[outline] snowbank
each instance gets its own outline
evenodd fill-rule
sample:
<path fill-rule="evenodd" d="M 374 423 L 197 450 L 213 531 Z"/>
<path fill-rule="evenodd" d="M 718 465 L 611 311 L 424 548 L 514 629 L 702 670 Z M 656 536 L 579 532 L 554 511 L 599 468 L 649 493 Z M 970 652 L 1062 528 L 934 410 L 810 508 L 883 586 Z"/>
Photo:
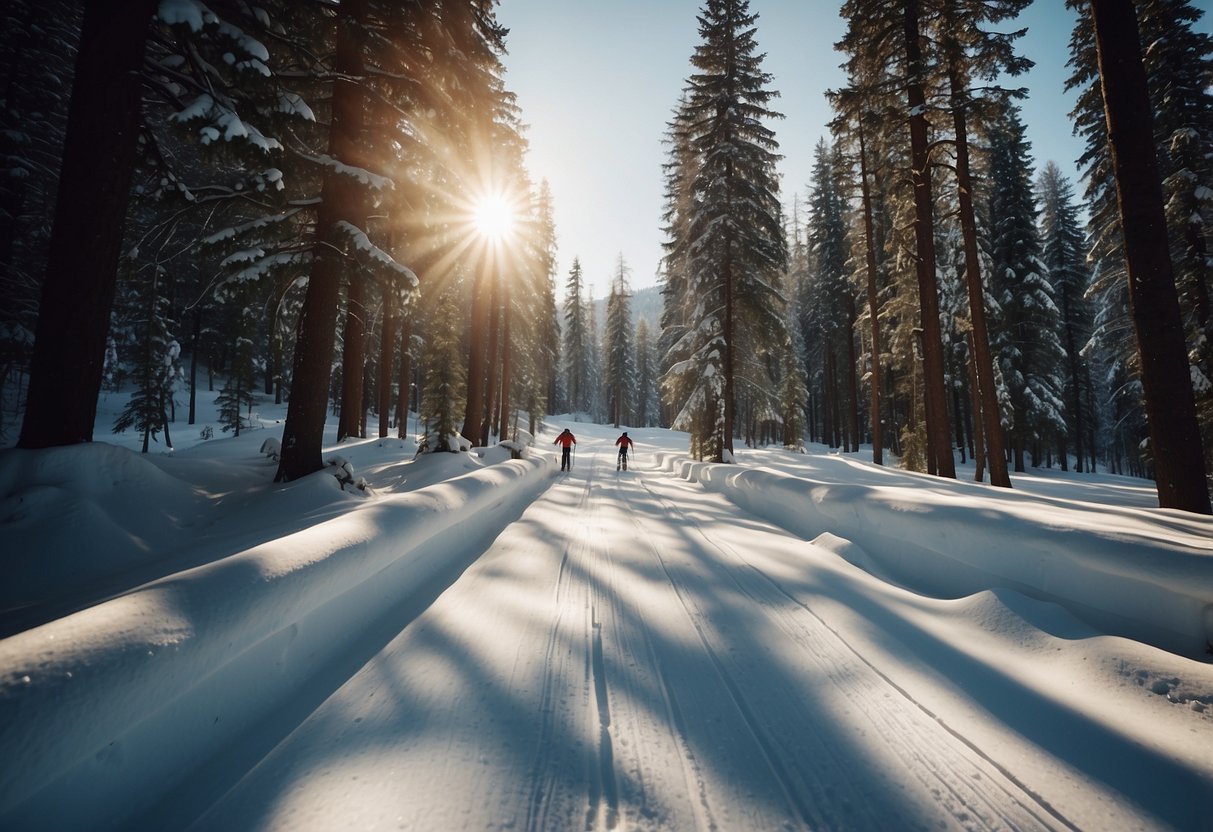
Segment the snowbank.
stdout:
<path fill-rule="evenodd" d="M 466 553 L 479 551 L 547 486 L 555 471 L 550 457 L 501 463 L 424 489 L 378 500 L 324 523 L 145 586 L 81 612 L 0 642 L 0 740 L 7 762 L 0 770 L 0 828 L 94 828 L 120 825 L 204 761 L 250 730 L 346 652 L 378 619 L 406 605 L 427 603 L 412 597 L 450 584 L 467 565 Z M 311 477 L 315 488 L 338 489 L 336 480 L 326 473 Z"/>
<path fill-rule="evenodd" d="M 1202 660 L 1213 643 L 1213 523 L 1207 523 L 1208 534 L 1182 533 L 1162 522 L 1172 517 L 1160 510 L 1157 528 L 1095 528 L 1085 516 L 1054 507 L 1046 516 L 1028 507 L 937 489 L 883 487 L 854 484 L 825 484 L 772 472 L 690 461 L 685 456 L 663 455 L 657 464 L 726 497 L 739 506 L 810 541 L 826 532 L 853 543 L 843 550 L 848 561 L 919 592 L 943 598 L 956 598 L 1003 586 L 1063 606 L 1094 627 Z"/>
<path fill-rule="evenodd" d="M 75 592 L 116 573 L 148 562 L 180 537 L 181 528 L 201 511 L 203 499 L 185 484 L 164 473 L 144 455 L 101 442 L 38 450 L 8 449 L 0 453 L 0 525 L 11 548 L 0 561 L 0 609 L 11 610 Z"/>

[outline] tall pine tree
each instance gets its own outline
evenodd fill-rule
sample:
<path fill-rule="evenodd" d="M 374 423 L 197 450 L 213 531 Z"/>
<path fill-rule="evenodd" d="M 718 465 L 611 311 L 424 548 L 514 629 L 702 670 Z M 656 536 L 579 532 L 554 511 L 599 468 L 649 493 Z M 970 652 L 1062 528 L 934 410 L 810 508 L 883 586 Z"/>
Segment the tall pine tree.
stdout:
<path fill-rule="evenodd" d="M 1062 375 L 1064 352 L 1059 341 L 1060 321 L 1042 254 L 1036 221 L 1037 212 L 1031 180 L 1031 159 L 1024 129 L 1014 105 L 1009 105 L 991 135 L 988 166 L 992 270 L 991 283 L 999 308 L 993 336 L 995 353 L 1012 402 L 1012 421 L 1008 433 L 1016 472 L 1025 471 L 1025 450 L 1039 451 L 1046 442 L 1065 429 Z"/>
<path fill-rule="evenodd" d="M 786 260 L 778 200 L 778 182 L 774 167 L 778 144 L 764 120 L 779 116 L 767 106 L 775 96 L 755 41 L 757 15 L 751 12 L 747 0 L 707 0 L 698 18 L 701 42 L 691 59 L 694 66 L 682 115 L 693 168 L 681 170 L 690 199 L 685 222 L 676 230 L 686 235 L 674 247 L 685 252 L 686 272 L 682 298 L 665 298 L 685 309 L 684 335 L 671 347 L 670 390 L 682 394 L 673 426 L 692 433 L 692 449 L 699 456 L 717 461 L 732 460 L 738 381 L 744 386 L 744 394 L 775 402 L 764 356 L 778 348 L 784 333 L 784 300 L 778 285 Z"/>

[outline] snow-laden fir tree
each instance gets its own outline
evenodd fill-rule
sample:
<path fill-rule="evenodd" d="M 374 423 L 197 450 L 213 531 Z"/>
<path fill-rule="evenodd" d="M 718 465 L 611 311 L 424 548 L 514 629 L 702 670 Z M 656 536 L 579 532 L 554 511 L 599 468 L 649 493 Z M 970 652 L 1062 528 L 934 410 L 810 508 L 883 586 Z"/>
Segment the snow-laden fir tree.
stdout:
<path fill-rule="evenodd" d="M 597 306 L 592 291 L 588 291 L 585 303 L 586 317 L 586 334 L 588 346 L 586 366 L 589 405 L 588 410 L 594 422 L 605 422 L 608 418 L 604 381 L 601 329 L 599 323 Z"/>
<path fill-rule="evenodd" d="M 1040 209 L 1040 229 L 1043 261 L 1048 272 L 1059 314 L 1060 342 L 1065 354 L 1064 387 L 1067 430 L 1060 435 L 1059 454 L 1063 471 L 1068 469 L 1068 458 L 1072 447 L 1077 471 L 1095 471 L 1097 455 L 1094 439 L 1096 432 L 1096 401 L 1090 366 L 1084 350 L 1090 339 L 1094 316 L 1087 294 L 1091 276 L 1086 260 L 1086 242 L 1071 185 L 1054 162 L 1049 161 L 1039 174 L 1036 185 Z"/>
<path fill-rule="evenodd" d="M 574 257 L 565 285 L 563 316 L 562 364 L 569 410 L 574 413 L 589 412 L 593 398 L 590 372 L 593 333 L 590 329 L 589 314 L 584 296 L 585 288 L 582 269 L 579 258 Z"/>
<path fill-rule="evenodd" d="M 1025 452 L 1031 451 L 1039 463 L 1046 442 L 1051 448 L 1057 436 L 1065 430 L 1064 379 L 1064 352 L 1059 339 L 1061 320 L 1042 255 L 1031 175 L 1031 156 L 1017 107 L 1009 104 L 991 134 L 987 170 L 992 264 L 991 287 L 1000 308 L 993 329 L 993 346 L 1012 404 L 1012 420 L 1007 433 L 1016 472 L 1025 471 Z"/>
<path fill-rule="evenodd" d="M 557 400 L 558 388 L 560 344 L 560 326 L 556 302 L 557 248 L 553 197 L 547 179 L 540 182 L 534 205 L 533 262 L 531 273 L 534 287 L 524 305 L 523 320 L 531 330 L 528 357 L 524 372 L 528 379 L 523 384 L 522 405 L 529 415 L 528 429 L 532 435 L 537 435 L 544 414 L 550 412 Z"/>
<path fill-rule="evenodd" d="M 858 437 L 854 435 L 855 420 L 851 418 L 856 404 L 851 397 L 855 371 L 853 338 L 855 303 L 849 279 L 849 246 L 846 222 L 846 202 L 839 181 L 841 166 L 837 151 L 822 138 L 816 147 L 807 206 L 807 269 L 798 287 L 799 328 L 805 351 L 802 357 L 803 365 L 817 369 L 816 397 L 821 403 L 824 442 L 831 447 L 858 448 Z"/>
<path fill-rule="evenodd" d="M 659 389 L 660 366 L 656 343 L 653 338 L 648 321 L 642 318 L 637 324 L 635 338 L 636 383 L 637 397 L 635 424 L 639 427 L 649 427 L 662 425 L 662 419 Z"/>
<path fill-rule="evenodd" d="M 456 452 L 459 448 L 459 423 L 464 404 L 466 385 L 466 374 L 459 336 L 462 316 L 457 286 L 452 286 L 439 297 L 428 302 L 424 340 L 424 354 L 422 360 L 423 385 L 419 414 L 423 427 L 424 435 L 420 442 L 420 450 L 424 452 Z"/>
<path fill-rule="evenodd" d="M 629 269 L 620 253 L 606 305 L 605 353 L 605 373 L 606 397 L 610 420 L 615 427 L 635 423 L 636 381 L 633 336 L 630 307 L 630 293 L 627 280 Z"/>
<path fill-rule="evenodd" d="M 686 396 L 676 403 L 675 427 L 692 433 L 692 448 L 698 457 L 719 461 L 732 460 L 736 404 L 740 394 L 760 400 L 768 411 L 777 410 L 767 359 L 783 341 L 785 300 L 778 285 L 786 260 L 775 168 L 778 146 L 773 133 L 763 122 L 778 115 L 767 106 L 777 93 L 770 88 L 771 76 L 763 71 L 755 37 L 757 16 L 745 0 L 707 0 L 698 16 L 700 41 L 691 60 L 696 71 L 690 78 L 683 112 L 693 167 L 683 171 L 690 199 L 686 220 L 677 230 L 685 235 L 686 268 L 683 298 L 665 298 L 685 308 L 685 334 L 671 348 L 667 390 Z"/>
<path fill-rule="evenodd" d="M 168 276 L 162 268 L 156 267 L 151 279 L 132 280 L 134 291 L 131 299 L 140 315 L 131 323 L 135 347 L 133 351 L 134 360 L 128 375 L 135 385 L 129 399 L 113 425 L 113 432 L 120 433 L 132 428 L 142 434 L 142 453 L 148 453 L 150 441 L 163 432 L 166 447 L 172 448 L 169 426 L 169 415 L 173 393 L 181 374 L 179 365 L 180 345 L 171 333 L 170 304 L 165 289 Z"/>
<path fill-rule="evenodd" d="M 663 232 L 666 238 L 663 242 L 663 254 L 659 269 L 662 303 L 656 347 L 659 358 L 659 388 L 663 410 L 662 423 L 670 423 L 678 406 L 689 398 L 695 381 L 691 375 L 673 376 L 667 372 L 677 360 L 671 349 L 686 335 L 693 300 L 687 289 L 687 252 L 689 244 L 689 226 L 692 197 L 690 188 L 691 176 L 696 167 L 696 157 L 691 139 L 687 109 L 689 100 L 684 92 L 667 127 L 664 142 L 668 148 L 668 160 L 663 164 L 664 187 Z"/>
<path fill-rule="evenodd" d="M 805 422 L 805 404 L 809 398 L 803 360 L 804 350 L 800 340 L 800 328 L 793 318 L 794 310 L 790 308 L 785 340 L 780 350 L 778 367 L 779 377 L 778 389 L 782 444 L 787 449 L 804 452 Z"/>
<path fill-rule="evenodd" d="M 234 280 L 225 283 L 216 290 L 218 299 L 232 308 L 234 314 L 229 317 L 229 327 L 224 336 L 229 348 L 225 382 L 215 402 L 219 410 L 218 418 L 224 432 L 232 431 L 238 437 L 246 424 L 246 416 L 258 402 L 256 391 L 256 352 L 254 339 L 258 337 L 261 326 L 259 311 L 260 305 L 256 303 L 255 280 L 242 281 Z"/>

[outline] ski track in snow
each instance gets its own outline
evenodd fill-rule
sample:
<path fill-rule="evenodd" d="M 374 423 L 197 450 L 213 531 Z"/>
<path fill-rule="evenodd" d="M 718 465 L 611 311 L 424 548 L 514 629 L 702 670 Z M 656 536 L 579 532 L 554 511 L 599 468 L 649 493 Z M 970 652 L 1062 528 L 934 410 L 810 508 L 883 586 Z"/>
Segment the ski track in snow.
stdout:
<path fill-rule="evenodd" d="M 1162 716 L 1153 727 L 1115 724 L 1130 693 L 1099 690 L 1095 662 L 1056 673 L 1066 659 L 1110 661 L 1116 650 L 1061 653 L 1061 645 L 1084 637 L 994 626 L 993 636 L 946 618 L 990 599 L 937 601 L 875 579 L 833 551 L 846 543 L 812 544 L 675 474 L 635 465 L 617 472 L 611 440 L 586 427 L 581 457 L 484 550 L 447 539 L 468 570 L 440 583 L 397 635 L 362 636 L 360 657 L 333 668 L 326 687 L 279 710 L 274 747 L 198 762 L 199 778 L 226 759 L 235 762 L 211 783 L 171 788 L 137 819 L 149 828 L 205 830 L 464 829 L 587 830 L 1059 830 L 1200 829 L 1213 796 L 1213 761 L 1201 745 L 1174 746 L 1178 734 L 1209 730 L 1205 712 L 1143 690 L 1140 722 Z M 1123 665 L 1141 687 L 1170 667 L 1187 668 L 1199 686 L 1204 667 L 1172 656 L 1169 664 Z M 355 626 L 356 611 L 334 606 L 331 624 Z"/>
<path fill-rule="evenodd" d="M 478 563 L 389 647 L 333 696 L 201 821 L 196 828 L 323 829 L 339 821 L 350 799 L 328 800 L 311 775 L 364 753 L 365 732 L 343 735 L 335 726 L 379 690 L 374 678 L 389 675 L 400 679 L 399 714 L 386 714 L 373 766 L 362 765 L 359 802 L 373 806 L 385 792 L 395 795 L 397 828 L 654 829 L 1082 829 L 1019 778 L 1010 767 L 915 698 L 769 570 L 761 553 L 768 544 L 810 546 L 775 527 L 743 515 L 722 499 L 685 502 L 678 493 L 696 487 L 667 473 L 610 471 L 608 455 L 583 452 L 580 462 L 499 538 Z M 474 656 L 478 645 L 493 645 L 501 654 L 485 664 L 480 696 L 468 696 L 469 682 L 453 664 L 414 663 L 443 629 L 451 653 Z M 495 694 L 513 707 L 515 726 L 486 727 L 482 708 L 499 708 Z M 495 608 L 516 592 L 514 625 L 493 609 L 477 619 L 466 612 L 477 604 Z M 748 548 L 742 552 L 726 531 L 740 525 Z M 443 777 L 464 782 L 439 789 Z M 464 621 L 459 633 L 444 623 Z M 510 751 L 493 751 L 498 738 Z"/>
<path fill-rule="evenodd" d="M 660 500 L 670 515 L 678 515 L 704 539 L 705 551 L 715 549 L 732 585 L 799 649 L 810 675 L 837 688 L 843 699 L 858 706 L 858 718 L 870 724 L 905 770 L 914 772 L 924 792 L 934 797 L 955 823 L 971 828 L 1076 828 L 970 742 L 948 727 L 859 653 L 807 606 L 725 543 L 711 540 L 702 528 L 646 483 L 648 494 Z M 865 828 L 879 828 L 899 822 L 897 817 L 838 818 L 822 812 L 821 805 L 800 795 L 803 791 L 816 798 L 833 777 L 831 769 L 849 764 L 845 747 L 824 748 L 812 765 L 818 769 L 818 782 L 803 784 L 794 774 L 806 760 L 782 760 L 785 753 L 762 725 L 735 678 L 725 668 L 705 633 L 706 626 L 696 624 L 699 634 L 754 737 L 763 750 L 773 775 L 804 822 L 812 828 L 851 827 L 857 819 Z M 692 619 L 707 617 L 694 615 L 682 591 L 678 593 Z M 821 768 L 820 757 L 830 758 L 830 765 Z"/>

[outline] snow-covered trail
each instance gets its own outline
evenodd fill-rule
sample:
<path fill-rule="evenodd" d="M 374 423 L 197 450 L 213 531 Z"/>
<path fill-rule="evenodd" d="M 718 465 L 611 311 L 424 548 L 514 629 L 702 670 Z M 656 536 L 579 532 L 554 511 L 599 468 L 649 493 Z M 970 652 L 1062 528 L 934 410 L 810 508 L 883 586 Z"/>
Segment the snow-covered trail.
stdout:
<path fill-rule="evenodd" d="M 1116 721 L 1096 672 L 1086 688 L 1081 673 L 1032 673 L 1052 661 L 1086 661 L 1040 629 L 999 626 L 957 642 L 955 617 L 1010 616 L 995 597 L 931 602 L 871 578 L 822 545 L 807 543 L 672 475 L 643 468 L 617 473 L 608 441 L 583 437 L 576 466 L 530 507 L 467 572 L 196 821 L 197 829 L 915 829 L 1071 829 L 1198 828 L 1213 802 L 1210 760 L 1169 753 L 1168 733 L 1193 729 L 1186 717 L 1155 722 L 1140 734 Z M 1022 629 L 1039 635 L 1025 644 L 1008 643 Z"/>

